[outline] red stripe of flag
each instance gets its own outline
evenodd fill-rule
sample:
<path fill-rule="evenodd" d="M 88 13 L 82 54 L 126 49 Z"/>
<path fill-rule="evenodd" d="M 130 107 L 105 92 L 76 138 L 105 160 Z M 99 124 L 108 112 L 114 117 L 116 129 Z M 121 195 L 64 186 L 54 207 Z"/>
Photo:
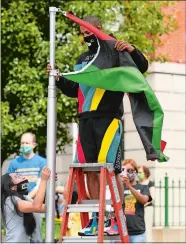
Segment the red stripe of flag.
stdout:
<path fill-rule="evenodd" d="M 162 140 L 161 141 L 161 149 L 160 147 L 161 152 L 163 152 L 166 146 L 167 142 L 166 142 Z M 157 159 L 153 159 L 150 161 L 155 161 Z"/>
<path fill-rule="evenodd" d="M 88 23 L 69 13 L 66 13 L 66 15 L 64 15 L 73 21 L 81 26 L 85 27 L 86 28 L 91 32 L 96 35 L 96 36 L 102 40 L 115 40 L 114 38 L 104 33 L 95 27 Z"/>

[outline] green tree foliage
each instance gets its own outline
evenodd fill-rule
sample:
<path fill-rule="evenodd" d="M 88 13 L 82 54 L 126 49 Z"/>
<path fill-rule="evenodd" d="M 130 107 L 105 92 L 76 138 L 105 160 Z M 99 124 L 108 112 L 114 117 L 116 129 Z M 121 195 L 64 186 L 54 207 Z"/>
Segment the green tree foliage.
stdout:
<path fill-rule="evenodd" d="M 162 44 L 161 39 L 160 39 L 163 34 L 167 34 L 174 30 L 177 26 L 176 22 L 176 18 L 171 14 L 165 13 L 165 9 L 169 6 L 174 5 L 176 1 L 124 1 L 125 10 L 124 13 L 124 24 L 120 26 L 120 28 L 117 34 L 117 38 L 122 38 L 129 42 L 130 42 L 136 46 L 146 54 L 150 62 L 154 60 L 162 62 L 169 59 L 166 54 L 162 54 L 155 57 L 155 51 L 156 47 Z"/>
<path fill-rule="evenodd" d="M 2 3 L 2 16 L 1 20 L 2 32 L 2 138 L 2 161 L 10 154 L 18 151 L 20 136 L 26 131 L 31 131 L 36 133 L 38 141 L 38 151 L 44 155 L 46 144 L 46 134 L 47 90 L 48 80 L 45 74 L 45 69 L 49 59 L 49 7 L 54 6 L 59 7 L 63 10 L 72 12 L 77 16 L 81 18 L 88 15 L 97 15 L 102 21 L 105 31 L 110 32 L 109 27 L 114 25 L 119 16 L 125 16 L 124 21 L 120 26 L 119 30 L 114 34 L 119 38 L 130 42 L 137 46 L 144 52 L 151 55 L 154 53 L 154 40 L 158 40 L 159 36 L 172 30 L 174 25 L 171 19 L 168 26 L 164 26 L 161 7 L 165 2 L 129 1 L 70 1 L 52 0 L 48 1 L 42 0 L 37 1 L 33 0 L 4 0 Z M 58 13 L 57 15 L 56 32 L 62 34 L 61 38 L 56 39 L 56 61 L 61 71 L 65 72 L 72 71 L 73 67 L 78 57 L 87 47 L 80 44 L 79 29 L 77 25 Z M 57 97 L 57 151 L 62 151 L 65 145 L 71 141 L 69 134 L 68 124 L 77 117 L 77 103 L 76 99 L 67 98 L 58 90 Z"/>

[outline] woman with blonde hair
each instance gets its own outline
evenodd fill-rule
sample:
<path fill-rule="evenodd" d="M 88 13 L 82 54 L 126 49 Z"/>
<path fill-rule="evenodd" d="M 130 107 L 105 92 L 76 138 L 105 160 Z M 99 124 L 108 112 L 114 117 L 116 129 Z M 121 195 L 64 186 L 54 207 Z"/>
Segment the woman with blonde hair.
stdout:
<path fill-rule="evenodd" d="M 134 242 L 142 243 L 146 242 L 146 233 L 144 215 L 144 205 L 149 201 L 151 201 L 151 199 L 148 186 L 142 185 L 137 183 L 136 180 L 136 176 L 138 172 L 138 168 L 136 162 L 132 159 L 127 159 L 122 162 L 122 170 L 121 177 L 124 184 L 124 200 L 125 204 L 124 209 L 125 214 L 127 223 L 127 227 L 130 241 L 130 243 L 136 243 Z"/>

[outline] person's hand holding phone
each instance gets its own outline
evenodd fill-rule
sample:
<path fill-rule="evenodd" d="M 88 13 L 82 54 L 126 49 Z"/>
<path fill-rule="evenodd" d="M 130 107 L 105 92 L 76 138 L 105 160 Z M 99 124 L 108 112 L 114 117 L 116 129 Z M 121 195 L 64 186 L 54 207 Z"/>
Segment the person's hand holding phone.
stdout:
<path fill-rule="evenodd" d="M 125 167 L 122 167 L 121 171 L 122 169 L 121 176 L 123 177 L 127 177 L 127 169 Z"/>

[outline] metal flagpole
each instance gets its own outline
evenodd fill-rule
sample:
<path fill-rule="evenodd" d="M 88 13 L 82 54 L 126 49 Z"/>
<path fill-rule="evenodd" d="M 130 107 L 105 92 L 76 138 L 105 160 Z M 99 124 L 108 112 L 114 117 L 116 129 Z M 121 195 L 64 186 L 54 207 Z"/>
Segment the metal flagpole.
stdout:
<path fill-rule="evenodd" d="M 46 235 L 45 242 L 54 242 L 54 229 L 55 207 L 55 181 L 56 159 L 56 91 L 55 76 L 55 72 L 51 70 L 49 77 L 48 93 L 47 114 L 47 164 L 51 171 L 51 176 L 49 182 L 47 186 L 46 199 Z M 50 61 L 51 69 L 54 70 L 55 66 L 55 18 L 57 10 L 58 9 L 54 7 L 50 7 L 49 9 L 50 19 Z"/>

